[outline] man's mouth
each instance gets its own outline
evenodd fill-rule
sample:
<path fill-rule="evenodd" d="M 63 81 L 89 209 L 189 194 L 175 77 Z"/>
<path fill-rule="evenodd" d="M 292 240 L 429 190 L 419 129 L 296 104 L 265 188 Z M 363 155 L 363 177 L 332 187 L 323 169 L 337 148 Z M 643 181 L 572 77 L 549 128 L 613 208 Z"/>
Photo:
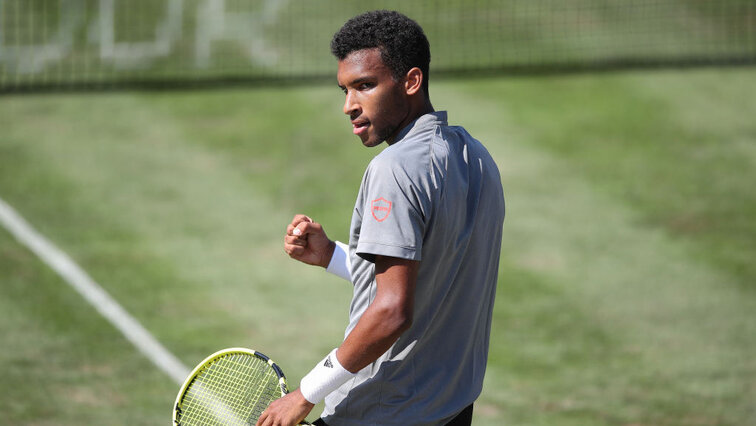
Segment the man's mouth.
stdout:
<path fill-rule="evenodd" d="M 369 122 L 365 121 L 361 121 L 357 122 L 352 122 L 353 128 L 353 132 L 355 135 L 359 135 L 365 132 L 369 126 Z"/>

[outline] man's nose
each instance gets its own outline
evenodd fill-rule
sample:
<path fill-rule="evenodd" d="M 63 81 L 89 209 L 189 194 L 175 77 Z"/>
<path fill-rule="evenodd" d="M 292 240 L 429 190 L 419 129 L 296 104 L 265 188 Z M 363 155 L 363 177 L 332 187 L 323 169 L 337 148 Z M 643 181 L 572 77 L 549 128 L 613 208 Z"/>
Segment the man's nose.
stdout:
<path fill-rule="evenodd" d="M 355 101 L 354 97 L 351 92 L 347 92 L 343 108 L 344 113 L 352 117 L 359 112 L 359 104 Z"/>

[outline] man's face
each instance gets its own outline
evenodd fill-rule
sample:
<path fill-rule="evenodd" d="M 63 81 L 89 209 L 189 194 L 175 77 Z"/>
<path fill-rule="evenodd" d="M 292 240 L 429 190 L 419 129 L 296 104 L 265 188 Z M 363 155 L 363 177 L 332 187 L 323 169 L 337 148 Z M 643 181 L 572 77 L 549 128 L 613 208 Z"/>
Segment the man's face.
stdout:
<path fill-rule="evenodd" d="M 376 49 L 366 49 L 353 52 L 338 63 L 338 69 L 337 78 L 339 86 L 345 93 L 344 113 L 349 116 L 353 126 L 353 133 L 361 138 L 362 144 L 368 147 L 376 146 L 386 140 L 391 144 L 399 131 L 410 122 L 409 117 L 410 107 L 407 95 L 404 90 L 403 81 L 396 81 L 393 77 L 391 71 L 382 61 L 380 51 Z"/>

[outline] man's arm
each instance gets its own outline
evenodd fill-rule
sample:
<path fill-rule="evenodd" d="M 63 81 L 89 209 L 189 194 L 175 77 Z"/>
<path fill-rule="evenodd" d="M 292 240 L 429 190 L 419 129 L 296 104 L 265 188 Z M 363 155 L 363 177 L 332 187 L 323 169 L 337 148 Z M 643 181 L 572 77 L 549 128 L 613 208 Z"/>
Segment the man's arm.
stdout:
<path fill-rule="evenodd" d="M 392 346 L 404 331 L 412 324 L 415 289 L 419 262 L 384 256 L 377 256 L 375 262 L 377 292 L 375 298 L 356 325 L 336 352 L 337 361 L 349 372 L 355 373 L 376 360 Z M 305 398 L 301 388 L 270 404 L 258 421 L 257 426 L 292 425 L 306 417 L 314 405 Z M 309 393 L 309 388 L 303 391 Z"/>
<path fill-rule="evenodd" d="M 390 348 L 396 341 L 412 324 L 415 288 L 419 262 L 392 257 L 376 256 L 375 262 L 377 291 L 375 298 L 337 351 L 337 358 L 344 367 L 351 372 L 356 372 L 373 362 Z"/>

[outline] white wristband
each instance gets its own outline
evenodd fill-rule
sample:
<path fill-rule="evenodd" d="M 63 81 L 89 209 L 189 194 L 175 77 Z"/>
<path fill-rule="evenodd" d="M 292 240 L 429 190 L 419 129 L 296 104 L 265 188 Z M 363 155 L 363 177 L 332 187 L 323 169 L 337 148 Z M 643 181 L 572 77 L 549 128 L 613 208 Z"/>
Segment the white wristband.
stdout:
<path fill-rule="evenodd" d="M 351 282 L 350 261 L 348 254 L 349 249 L 347 245 L 339 241 L 335 241 L 335 246 L 333 255 L 326 270 L 331 273 Z"/>
<path fill-rule="evenodd" d="M 336 356 L 337 349 L 334 350 L 313 368 L 300 382 L 300 390 L 305 399 L 311 403 L 316 404 L 320 403 L 326 396 L 337 389 L 342 385 L 357 375 L 350 372 L 341 365 Z"/>

